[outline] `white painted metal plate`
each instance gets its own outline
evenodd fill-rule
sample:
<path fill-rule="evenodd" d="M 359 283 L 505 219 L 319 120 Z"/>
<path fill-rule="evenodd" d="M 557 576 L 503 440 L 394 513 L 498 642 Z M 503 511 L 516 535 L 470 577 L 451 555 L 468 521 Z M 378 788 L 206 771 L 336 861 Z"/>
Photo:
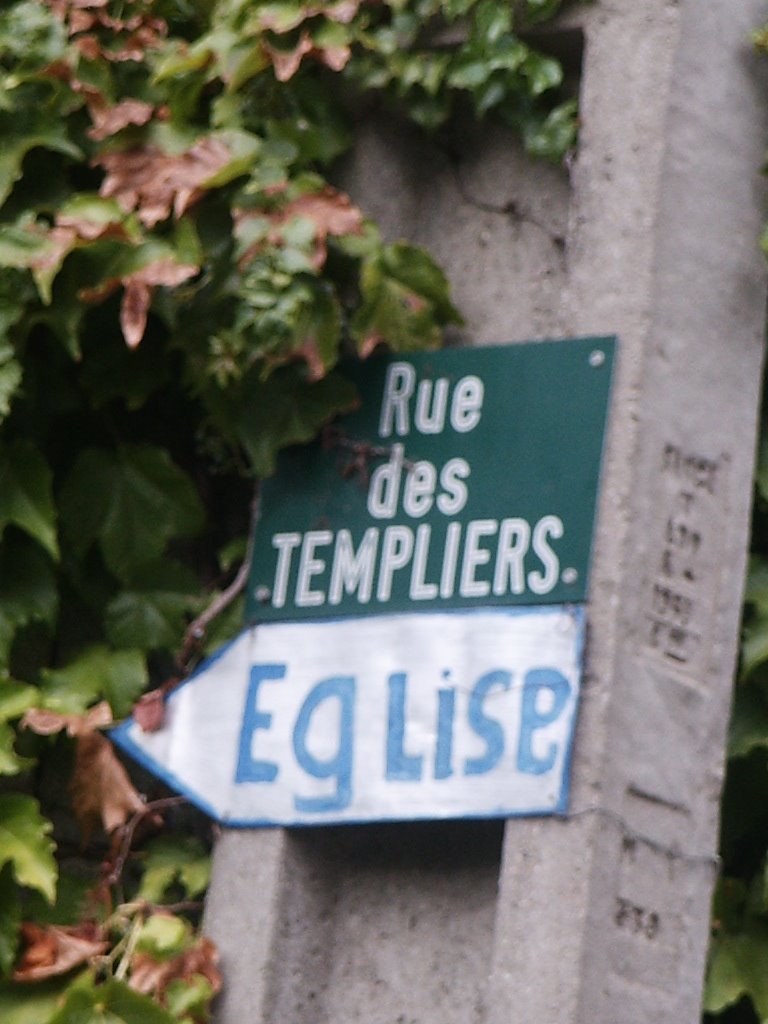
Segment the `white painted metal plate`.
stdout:
<path fill-rule="evenodd" d="M 319 824 L 371 821 L 558 814 L 566 808 L 569 758 L 579 691 L 585 613 L 578 607 L 550 606 L 389 615 L 360 619 L 265 624 L 245 632 L 206 663 L 168 699 L 164 729 L 147 734 L 131 719 L 111 733 L 120 746 L 213 816 L 230 826 Z"/>

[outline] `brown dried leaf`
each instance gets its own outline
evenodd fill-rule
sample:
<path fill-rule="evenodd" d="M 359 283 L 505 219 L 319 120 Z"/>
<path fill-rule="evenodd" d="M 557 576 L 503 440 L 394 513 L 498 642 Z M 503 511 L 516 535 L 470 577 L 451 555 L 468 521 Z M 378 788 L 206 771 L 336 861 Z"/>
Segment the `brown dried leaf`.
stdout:
<path fill-rule="evenodd" d="M 325 16 L 331 20 L 344 24 L 348 24 L 353 20 L 359 9 L 360 5 L 360 0 L 338 0 L 338 2 L 330 4 L 324 11 Z"/>
<path fill-rule="evenodd" d="M 96 35 L 90 34 L 84 35 L 79 35 L 74 41 L 80 54 L 88 61 L 95 61 L 104 55 L 98 39 Z"/>
<path fill-rule="evenodd" d="M 218 139 L 204 138 L 179 156 L 170 156 L 154 146 L 145 146 L 101 155 L 95 162 L 102 165 L 107 173 L 100 190 L 101 197 L 114 197 L 126 213 L 136 210 L 144 226 L 152 227 L 169 216 L 172 210 L 178 218 L 201 196 L 204 183 L 229 163 L 231 156 L 226 146 Z"/>
<path fill-rule="evenodd" d="M 128 983 L 133 989 L 162 1001 L 168 985 L 176 979 L 188 980 L 195 975 L 201 975 L 209 982 L 214 993 L 220 992 L 222 980 L 218 967 L 219 955 L 215 945 L 209 938 L 201 937 L 191 948 L 166 961 L 161 962 L 144 953 L 135 954 L 131 962 L 131 974 Z"/>
<path fill-rule="evenodd" d="M 126 282 L 120 308 L 120 319 L 121 329 L 126 343 L 129 348 L 137 348 L 144 336 L 152 293 L 151 287 L 145 283 L 134 280 Z"/>
<path fill-rule="evenodd" d="M 348 195 L 326 186 L 322 191 L 303 195 L 292 201 L 282 212 L 284 221 L 296 216 L 309 218 L 315 223 L 318 236 L 324 238 L 329 235 L 338 236 L 361 233 L 363 228 L 363 216 L 359 208 L 353 205 Z"/>
<path fill-rule="evenodd" d="M 69 31 L 71 35 L 89 31 L 97 21 L 95 15 L 85 10 L 71 10 L 69 17 Z"/>
<path fill-rule="evenodd" d="M 84 715 L 62 713 L 42 708 L 32 708 L 25 713 L 21 721 L 21 727 L 29 729 L 39 735 L 51 735 L 64 730 L 72 737 L 80 736 L 108 726 L 112 723 L 113 718 L 110 706 L 105 700 L 87 710 Z"/>
<path fill-rule="evenodd" d="M 360 5 L 360 0 L 339 0 L 335 3 L 307 5 L 298 10 L 294 18 L 286 20 L 283 12 L 268 9 L 257 15 L 256 22 L 261 29 L 269 30 L 278 34 L 291 31 L 308 19 L 323 15 L 329 20 L 344 24 L 350 23 L 358 12 Z"/>
<path fill-rule="evenodd" d="M 165 688 L 161 687 L 142 695 L 133 709 L 133 716 L 134 720 L 144 732 L 157 732 L 163 727 L 165 718 Z"/>
<path fill-rule="evenodd" d="M 116 277 L 107 279 L 95 287 L 80 289 L 77 296 L 81 301 L 90 303 L 102 301 L 121 286 L 125 287 L 121 302 L 120 319 L 122 332 L 127 345 L 131 348 L 138 346 L 143 338 L 154 286 L 176 286 L 199 272 L 199 266 L 191 264 L 179 264 L 170 259 L 160 259 L 152 262 L 132 273 L 120 278 Z"/>
<path fill-rule="evenodd" d="M 313 55 L 322 63 L 334 71 L 339 72 L 344 68 L 350 59 L 351 55 L 351 48 L 343 44 L 343 46 L 317 48 L 313 51 Z"/>
<path fill-rule="evenodd" d="M 140 344 L 145 332 L 148 312 L 154 287 L 158 285 L 172 287 L 181 283 L 198 273 L 200 268 L 195 265 L 178 264 L 168 259 L 163 259 L 151 263 L 123 279 L 124 292 L 121 304 L 120 317 L 122 332 L 128 347 L 134 348 Z"/>
<path fill-rule="evenodd" d="M 311 381 L 318 381 L 325 377 L 327 370 L 317 346 L 317 342 L 315 338 L 308 338 L 301 346 L 292 350 L 291 355 L 292 358 L 303 358 L 306 362 L 308 370 L 308 376 Z"/>
<path fill-rule="evenodd" d="M 125 769 L 118 759 L 110 742 L 98 732 L 90 732 L 78 736 L 74 771 L 70 786 L 75 814 L 87 840 L 93 828 L 100 823 L 108 834 L 125 823 L 133 814 L 143 812 L 146 806 L 140 795 L 131 782 Z"/>
<path fill-rule="evenodd" d="M 313 51 L 314 46 L 308 32 L 302 31 L 298 44 L 291 50 L 281 50 L 265 44 L 264 48 L 273 65 L 276 79 L 280 82 L 285 82 L 291 79 L 299 69 L 303 57 Z"/>
<path fill-rule="evenodd" d="M 21 926 L 21 935 L 26 947 L 13 974 L 13 980 L 17 982 L 34 982 L 66 973 L 75 967 L 87 962 L 93 957 L 101 955 L 108 949 L 109 943 L 105 941 L 100 927 L 96 923 L 86 922 L 73 927 L 52 925 L 43 928 L 31 922 L 24 922 Z"/>
<path fill-rule="evenodd" d="M 129 239 L 129 234 L 121 223 L 104 223 L 70 215 L 57 215 L 55 225 L 46 232 L 41 233 L 38 228 L 29 228 L 32 232 L 45 240 L 48 246 L 28 262 L 30 268 L 42 274 L 54 273 L 58 271 L 67 255 L 75 249 L 81 241 L 90 242 L 102 238 L 110 238 Z"/>
<path fill-rule="evenodd" d="M 130 241 L 131 236 L 123 224 L 116 222 L 107 223 L 91 220 L 86 217 L 69 214 L 57 214 L 56 221 L 56 227 L 52 230 L 73 230 L 79 240 L 88 242 L 108 238 Z"/>
<path fill-rule="evenodd" d="M 173 287 L 182 283 L 199 272 L 199 266 L 191 264 L 180 264 L 170 259 L 166 258 L 154 261 L 137 270 L 122 280 L 126 282 L 138 282 L 152 287 L 157 286 Z"/>
<path fill-rule="evenodd" d="M 47 248 L 29 262 L 30 267 L 35 270 L 43 272 L 53 270 L 59 267 L 66 256 L 77 246 L 78 234 L 74 228 L 55 226 L 43 236 L 48 244 Z"/>
<path fill-rule="evenodd" d="M 102 109 L 97 112 L 91 111 L 94 126 L 87 132 L 90 138 L 100 141 L 115 134 L 130 125 L 141 126 L 149 122 L 153 115 L 154 109 L 152 105 L 143 101 L 128 98 L 122 101 L 114 106 Z"/>
<path fill-rule="evenodd" d="M 57 60 L 46 66 L 43 70 L 43 74 L 50 77 L 68 84 L 73 93 L 80 93 L 84 98 L 92 119 L 95 121 L 109 106 L 107 99 L 98 88 L 77 78 L 73 67 L 66 60 Z"/>
<path fill-rule="evenodd" d="M 281 50 L 264 43 L 264 49 L 273 64 L 276 79 L 281 82 L 286 82 L 296 74 L 305 56 L 310 56 L 337 72 L 343 70 L 352 55 L 349 46 L 323 47 L 316 46 L 307 30 L 302 30 L 299 41 L 292 50 Z"/>
<path fill-rule="evenodd" d="M 63 20 L 70 18 L 82 10 L 100 9 L 107 6 L 108 0 L 44 0 L 55 15 Z"/>
<path fill-rule="evenodd" d="M 168 26 L 164 19 L 147 14 L 135 14 L 127 18 L 113 17 L 104 11 L 108 0 L 46 0 L 52 10 L 66 26 L 68 32 L 80 52 L 89 60 L 104 59 L 111 61 L 140 61 L 145 58 L 147 50 L 157 48 L 167 34 Z"/>
<path fill-rule="evenodd" d="M 280 211 L 266 215 L 273 225 L 269 234 L 269 241 L 276 246 L 282 243 L 282 226 L 298 216 L 311 220 L 315 227 L 315 249 L 312 255 L 312 262 L 316 269 L 321 269 L 327 257 L 327 236 L 360 235 L 363 231 L 364 222 L 362 213 L 359 208 L 353 205 L 348 195 L 327 186 L 322 191 L 302 195 L 286 204 Z M 265 217 L 261 210 L 247 211 L 237 210 L 234 215 L 236 229 L 252 216 Z M 241 267 L 247 265 L 259 250 L 259 244 L 246 250 L 240 261 Z"/>

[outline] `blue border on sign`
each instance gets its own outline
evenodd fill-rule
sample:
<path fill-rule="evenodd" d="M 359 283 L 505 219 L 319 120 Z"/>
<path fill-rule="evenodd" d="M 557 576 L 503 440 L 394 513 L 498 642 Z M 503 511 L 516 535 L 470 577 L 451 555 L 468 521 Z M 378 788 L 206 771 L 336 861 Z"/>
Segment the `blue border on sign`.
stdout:
<path fill-rule="evenodd" d="M 432 812 L 405 817 L 377 817 L 354 819 L 289 820 L 228 818 L 220 816 L 213 806 L 162 764 L 153 758 L 131 738 L 129 731 L 135 723 L 133 716 L 107 732 L 110 739 L 141 766 L 170 787 L 188 798 L 192 804 L 223 826 L 236 829 L 255 828 L 312 828 L 326 826 L 427 821 L 493 820 L 503 818 L 534 817 L 562 817 L 566 815 L 569 801 L 572 758 L 581 694 L 581 680 L 564 758 L 560 790 L 554 805 L 521 811 L 500 806 L 498 810 L 445 816 Z M 586 611 L 584 603 L 536 606 L 493 606 L 437 610 L 428 612 L 398 612 L 374 617 L 380 619 L 446 616 L 468 617 L 483 614 L 496 614 L 507 617 L 564 613 L 572 615 L 579 627 L 576 652 L 577 665 L 583 667 L 586 627 Z M 178 692 L 208 670 L 248 634 L 258 629 L 259 625 L 251 625 L 203 661 L 194 672 L 169 694 L 164 703 L 170 702 Z M 322 625 L 355 619 L 356 615 L 312 620 L 299 620 L 302 626 Z M 289 622 L 269 622 L 262 625 L 270 627 L 293 624 Z"/>

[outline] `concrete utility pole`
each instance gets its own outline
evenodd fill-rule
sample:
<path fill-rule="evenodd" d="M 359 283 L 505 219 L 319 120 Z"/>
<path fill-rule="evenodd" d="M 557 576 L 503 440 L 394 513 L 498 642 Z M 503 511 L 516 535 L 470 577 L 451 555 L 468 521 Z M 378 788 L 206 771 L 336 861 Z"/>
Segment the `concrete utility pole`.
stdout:
<path fill-rule="evenodd" d="M 227 983 L 218 1016 L 219 1024 L 508 1024 L 692 1024 L 699 1020 L 727 722 L 744 574 L 765 314 L 765 275 L 757 240 L 765 203 L 758 173 L 765 150 L 767 109 L 748 35 L 766 16 L 764 0 L 597 0 L 563 21 L 560 36 L 580 58 L 581 139 L 570 182 L 560 171 L 533 165 L 498 131 L 472 127 L 458 139 L 453 156 L 387 123 L 370 124 L 347 183 L 354 196 L 390 233 L 428 245 L 447 268 L 467 319 L 466 344 L 613 333 L 620 339 L 588 607 L 589 639 L 567 817 L 490 822 L 225 833 L 217 848 L 206 922 L 223 955 Z"/>

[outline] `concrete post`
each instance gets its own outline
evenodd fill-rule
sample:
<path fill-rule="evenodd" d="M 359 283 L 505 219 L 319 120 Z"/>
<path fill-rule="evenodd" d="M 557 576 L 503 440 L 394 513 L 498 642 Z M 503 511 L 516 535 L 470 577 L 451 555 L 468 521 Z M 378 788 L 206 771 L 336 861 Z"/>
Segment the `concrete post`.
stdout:
<path fill-rule="evenodd" d="M 205 924 L 222 949 L 227 982 L 217 1016 L 220 1024 L 482 1024 L 641 1024 L 695 1024 L 699 1017 L 730 686 L 736 651 L 764 330 L 765 277 L 757 242 L 764 203 L 759 178 L 767 121 L 747 36 L 765 15 L 763 0 L 615 0 L 609 5 L 597 0 L 562 25 L 568 39 L 582 39 L 581 146 L 572 174 L 532 166 L 499 131 L 469 129 L 442 151 L 384 121 L 371 122 L 346 184 L 392 236 L 404 234 L 431 247 L 447 268 L 468 321 L 465 343 L 482 344 L 536 337 L 617 333 L 620 345 L 590 590 L 588 654 L 573 769 L 571 807 L 567 819 L 335 828 L 295 832 L 225 833 L 218 846 Z"/>

